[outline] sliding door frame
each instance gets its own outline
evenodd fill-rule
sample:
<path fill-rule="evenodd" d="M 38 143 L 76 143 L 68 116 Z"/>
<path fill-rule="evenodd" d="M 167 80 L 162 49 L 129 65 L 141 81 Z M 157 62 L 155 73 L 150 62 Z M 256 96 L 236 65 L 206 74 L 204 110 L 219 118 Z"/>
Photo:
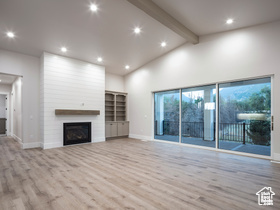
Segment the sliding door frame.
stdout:
<path fill-rule="evenodd" d="M 180 96 L 179 97 L 179 141 L 180 145 L 182 143 L 181 140 L 182 142 L 182 137 L 181 133 L 182 127 L 181 125 L 182 121 L 181 116 L 182 118 L 182 89 L 180 89 L 179 92 Z"/>
<path fill-rule="evenodd" d="M 270 76 L 271 80 L 271 117 L 274 118 L 274 75 Z M 273 161 L 274 157 L 274 130 L 276 128 L 273 128 L 272 130 L 271 128 L 271 149 L 270 147 L 271 151 L 271 158 Z M 273 120 L 273 124 L 272 124 L 272 120 L 271 122 L 271 127 L 272 128 L 272 126 L 274 127 L 276 126 L 274 126 L 273 125 L 274 123 L 274 122 Z"/>
<path fill-rule="evenodd" d="M 271 116 L 274 116 L 274 96 L 273 98 L 274 90 L 274 75 L 264 75 L 262 76 L 245 78 L 225 81 L 219 81 L 215 83 L 200 84 L 186 87 L 175 88 L 171 89 L 160 90 L 152 91 L 152 104 L 153 115 L 152 119 L 153 119 L 152 125 L 153 127 L 152 132 L 153 136 L 152 140 L 155 141 L 167 143 L 172 144 L 177 144 L 183 146 L 209 150 L 221 152 L 226 153 L 259 158 L 273 160 L 274 156 L 273 154 L 274 144 L 274 130 L 271 129 L 271 139 L 270 152 L 270 156 L 242 152 L 236 151 L 227 150 L 223 149 L 219 149 L 219 85 L 225 83 L 238 82 L 242 81 L 258 79 L 269 78 L 271 79 Z M 186 143 L 181 143 L 182 137 L 181 130 L 182 118 L 181 120 L 182 98 L 182 91 L 183 89 L 192 88 L 203 86 L 207 86 L 210 85 L 216 85 L 216 104 L 215 108 L 216 108 L 215 139 L 215 148 L 197 145 L 188 144 Z M 163 140 L 155 139 L 154 119 L 155 117 L 155 107 L 154 105 L 155 101 L 154 96 L 155 98 L 155 93 L 168 91 L 172 91 L 173 90 L 179 90 L 180 95 L 179 112 L 179 142 L 171 142 Z"/>
<path fill-rule="evenodd" d="M 219 149 L 219 83 L 216 83 L 216 116 L 215 131 L 215 149 Z"/>

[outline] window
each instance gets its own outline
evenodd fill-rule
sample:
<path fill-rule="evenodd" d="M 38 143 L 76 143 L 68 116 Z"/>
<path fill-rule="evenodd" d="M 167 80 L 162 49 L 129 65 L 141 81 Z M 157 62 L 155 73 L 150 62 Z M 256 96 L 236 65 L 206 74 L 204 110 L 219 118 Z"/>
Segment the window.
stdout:
<path fill-rule="evenodd" d="M 263 79 L 260 79 L 229 83 L 219 85 L 219 147 L 221 149 L 264 155 L 270 155 L 270 151 L 271 139 L 270 135 L 271 103 L 271 85 L 270 78 Z"/>
<path fill-rule="evenodd" d="M 175 90 L 171 91 L 161 92 L 155 93 L 155 119 L 154 126 L 155 124 L 154 133 L 155 133 L 154 138 L 169 141 L 175 142 L 179 142 L 179 105 L 180 97 L 179 90 Z"/>
<path fill-rule="evenodd" d="M 181 120 L 181 142 L 184 143 L 204 146 L 211 147 L 215 147 L 215 113 L 216 91 L 216 85 L 209 86 L 205 86 L 201 87 L 193 88 L 182 89 Z"/>
<path fill-rule="evenodd" d="M 155 106 L 154 138 L 162 140 L 202 146 L 247 153 L 270 156 L 271 152 L 271 78 L 258 79 L 218 84 L 163 92 L 158 92 L 154 94 Z M 219 119 L 215 119 L 217 111 Z M 219 87 L 218 96 L 216 87 Z M 219 104 L 216 103 L 217 99 L 217 96 Z"/>

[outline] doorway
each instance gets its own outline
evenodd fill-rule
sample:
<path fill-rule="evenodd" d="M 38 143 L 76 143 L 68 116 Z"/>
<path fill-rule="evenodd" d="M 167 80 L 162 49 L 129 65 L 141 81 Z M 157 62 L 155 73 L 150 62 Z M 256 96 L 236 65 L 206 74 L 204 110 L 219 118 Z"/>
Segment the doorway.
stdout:
<path fill-rule="evenodd" d="M 218 150 L 229 151 L 232 153 L 239 153 L 255 155 L 255 156 L 270 157 L 271 153 L 273 122 L 271 89 L 272 91 L 271 77 L 262 78 L 212 84 L 212 85 L 199 86 L 154 93 L 154 139 L 169 141 L 202 147 L 206 147 Z"/>
<path fill-rule="evenodd" d="M 219 84 L 219 148 L 221 149 L 242 152 L 268 156 L 272 155 L 271 154 L 271 78 L 263 78 L 261 79 L 249 80 Z"/>
<path fill-rule="evenodd" d="M 22 123 L 21 119 L 22 115 L 22 81 L 21 83 L 22 78 L 21 76 L 5 74 L 0 72 L 0 137 L 7 136 L 11 136 L 15 139 L 21 143 L 22 141 Z"/>
<path fill-rule="evenodd" d="M 9 108 L 9 95 L 7 94 L 0 94 L 0 136 L 1 136 L 7 135 L 7 133 L 9 125 L 9 116 L 8 112 Z"/>

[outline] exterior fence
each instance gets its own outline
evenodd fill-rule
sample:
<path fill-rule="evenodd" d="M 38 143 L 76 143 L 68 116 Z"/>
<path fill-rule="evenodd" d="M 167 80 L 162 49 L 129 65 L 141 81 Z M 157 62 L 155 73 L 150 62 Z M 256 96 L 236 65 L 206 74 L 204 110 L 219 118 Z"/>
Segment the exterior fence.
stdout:
<path fill-rule="evenodd" d="M 248 135 L 246 131 L 249 129 L 250 125 L 245 123 L 220 123 L 219 126 L 219 139 L 222 140 L 237 142 L 244 143 L 242 144 L 248 143 L 252 143 L 252 140 Z M 204 122 L 187 122 L 181 121 L 182 127 L 182 137 L 204 138 Z M 170 121 L 164 120 L 163 122 L 162 120 L 163 131 L 163 135 L 171 135 L 178 136 L 179 134 L 179 121 Z M 158 122 L 156 120 L 155 122 L 155 132 L 157 135 L 157 126 Z M 214 136 L 215 134 L 215 122 L 213 126 L 214 130 Z M 214 138 L 215 140 L 215 135 Z"/>

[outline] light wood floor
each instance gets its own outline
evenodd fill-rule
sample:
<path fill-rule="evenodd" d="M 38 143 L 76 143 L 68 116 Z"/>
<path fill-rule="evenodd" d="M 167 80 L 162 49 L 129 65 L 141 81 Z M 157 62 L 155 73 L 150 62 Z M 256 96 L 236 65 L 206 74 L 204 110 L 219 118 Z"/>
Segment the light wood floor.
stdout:
<path fill-rule="evenodd" d="M 48 150 L 35 149 L 21 150 L 17 142 L 10 138 L 0 137 L 0 209 L 68 209 L 173 209 L 265 209 L 258 206 L 256 192 L 265 186 L 270 187 L 275 192 L 273 209 L 280 209 L 280 164 L 272 163 L 266 160 L 245 157 L 169 144 L 154 142 L 145 142 L 131 139 L 113 140 L 101 143 L 81 145 Z"/>

